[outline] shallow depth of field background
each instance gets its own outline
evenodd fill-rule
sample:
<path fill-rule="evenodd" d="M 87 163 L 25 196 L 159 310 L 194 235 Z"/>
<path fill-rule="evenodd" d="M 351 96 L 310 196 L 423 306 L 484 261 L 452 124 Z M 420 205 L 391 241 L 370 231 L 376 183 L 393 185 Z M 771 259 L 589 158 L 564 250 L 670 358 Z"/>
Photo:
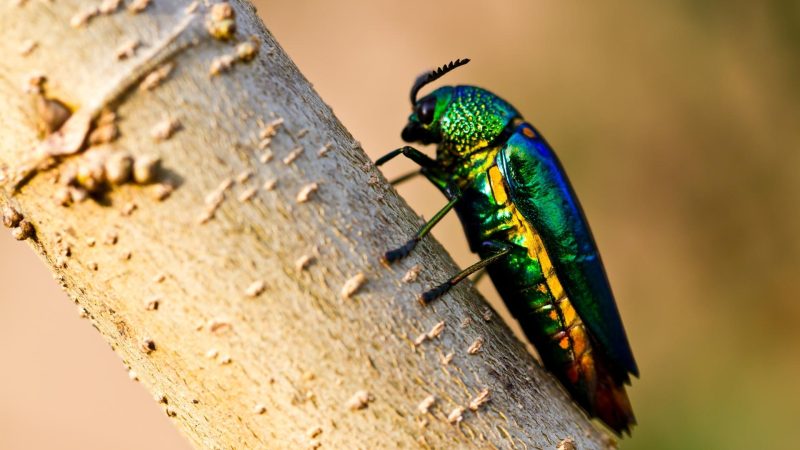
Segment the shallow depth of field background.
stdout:
<path fill-rule="evenodd" d="M 786 448 L 800 420 L 800 324 L 800 82 L 800 7 L 790 2 L 705 1 L 592 3 L 439 1 L 369 2 L 256 1 L 267 25 L 315 87 L 373 158 L 400 145 L 399 133 L 410 110 L 407 90 L 418 72 L 466 55 L 474 61 L 442 81 L 485 86 L 512 102 L 549 139 L 567 169 L 594 229 L 642 375 L 629 391 L 639 422 L 631 439 L 623 440 L 622 449 L 713 449 Z M 129 380 L 121 361 L 78 313 L 27 246 L 14 242 L 5 231 L 0 237 L 0 449 L 180 449 L 189 447 L 143 387 Z M 399 191 L 419 213 L 429 218 L 445 201 L 421 179 L 403 185 Z M 434 231 L 462 266 L 472 261 L 454 214 Z M 391 177 L 412 168 L 410 163 L 394 162 L 385 170 Z M 479 286 L 496 306 L 498 299 L 487 279 Z M 400 244 L 405 236 L 386 237 Z"/>

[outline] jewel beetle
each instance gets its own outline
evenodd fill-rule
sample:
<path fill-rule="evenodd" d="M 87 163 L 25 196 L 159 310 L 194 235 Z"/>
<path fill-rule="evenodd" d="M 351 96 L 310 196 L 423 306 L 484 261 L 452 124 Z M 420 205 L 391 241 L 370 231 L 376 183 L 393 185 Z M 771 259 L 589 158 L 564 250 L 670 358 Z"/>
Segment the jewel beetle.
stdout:
<path fill-rule="evenodd" d="M 469 62 L 465 59 L 454 61 L 417 78 L 411 90 L 412 112 L 401 136 L 407 143 L 436 144 L 436 158 L 431 158 L 409 145 L 390 152 L 376 161 L 379 166 L 402 154 L 421 167 L 417 170 L 444 194 L 449 201 L 405 244 L 384 254 L 383 262 L 389 264 L 407 256 L 421 239 L 451 210 L 455 209 L 466 233 L 471 250 L 479 255 L 480 261 L 420 296 L 420 302 L 428 303 L 444 295 L 448 290 L 474 272 L 485 269 L 506 305 L 538 352 L 544 365 L 562 384 L 574 399 L 590 416 L 598 418 L 617 434 L 630 431 L 635 419 L 625 388 L 638 371 L 596 244 L 575 193 L 556 155 L 540 133 L 509 103 L 485 89 L 473 86 L 444 86 L 418 99 L 419 90 L 450 71 Z"/>

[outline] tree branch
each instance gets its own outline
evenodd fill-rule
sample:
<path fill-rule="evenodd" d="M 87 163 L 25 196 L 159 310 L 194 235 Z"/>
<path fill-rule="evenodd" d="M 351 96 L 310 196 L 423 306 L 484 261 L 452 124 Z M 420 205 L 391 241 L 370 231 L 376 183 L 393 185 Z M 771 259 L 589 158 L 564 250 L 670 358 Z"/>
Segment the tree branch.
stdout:
<path fill-rule="evenodd" d="M 198 448 L 252 448 L 324 445 L 328 448 L 444 447 L 555 448 L 563 438 L 573 438 L 580 449 L 605 448 L 610 442 L 582 414 L 471 287 L 464 285 L 428 307 L 420 307 L 414 297 L 457 269 L 434 239 L 425 239 L 412 256 L 388 269 L 377 263 L 382 252 L 411 235 L 419 222 L 273 39 L 248 3 L 234 1 L 235 19 L 200 5 L 191 13 L 188 2 L 154 2 L 140 11 L 128 11 L 141 0 L 117 6 L 107 0 L 98 11 L 77 0 L 4 4 L 0 22 L 8 38 L 0 42 L 0 90 L 4 103 L 0 164 L 6 178 L 0 198 L 16 237 L 29 239 L 73 299 L 85 309 L 88 318 Z M 224 41 L 231 27 L 235 23 L 235 39 Z M 62 123 L 64 107 L 72 111 L 68 122 Z M 46 136 L 48 125 L 59 130 Z"/>

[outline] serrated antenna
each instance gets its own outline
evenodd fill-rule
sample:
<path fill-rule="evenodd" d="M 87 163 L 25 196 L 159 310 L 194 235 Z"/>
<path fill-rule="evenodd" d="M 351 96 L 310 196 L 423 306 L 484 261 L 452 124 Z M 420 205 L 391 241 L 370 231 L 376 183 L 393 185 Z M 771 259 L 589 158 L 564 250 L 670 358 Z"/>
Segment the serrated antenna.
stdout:
<path fill-rule="evenodd" d="M 470 59 L 467 58 L 463 59 L 457 59 L 446 64 L 432 71 L 424 73 L 417 78 L 411 90 L 410 96 L 412 105 L 416 104 L 417 95 L 420 89 L 458 67 L 462 66 L 470 62 Z"/>

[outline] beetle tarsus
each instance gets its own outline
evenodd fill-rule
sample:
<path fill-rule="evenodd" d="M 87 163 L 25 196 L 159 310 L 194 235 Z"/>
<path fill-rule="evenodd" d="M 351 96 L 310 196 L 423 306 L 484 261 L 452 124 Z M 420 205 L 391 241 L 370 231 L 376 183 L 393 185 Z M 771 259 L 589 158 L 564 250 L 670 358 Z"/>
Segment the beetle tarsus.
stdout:
<path fill-rule="evenodd" d="M 400 154 L 403 153 L 403 148 L 402 148 L 391 151 L 382 157 L 376 160 L 375 163 L 376 166 L 380 166 L 384 164 Z"/>
<path fill-rule="evenodd" d="M 410 240 L 405 244 L 399 248 L 387 251 L 381 259 L 381 262 L 385 265 L 391 264 L 399 260 L 404 258 L 409 255 L 419 241 L 420 240 L 415 238 Z"/>
<path fill-rule="evenodd" d="M 421 304 L 426 305 L 437 299 L 441 297 L 449 291 L 453 286 L 449 281 L 425 292 L 420 295 L 419 300 Z"/>

